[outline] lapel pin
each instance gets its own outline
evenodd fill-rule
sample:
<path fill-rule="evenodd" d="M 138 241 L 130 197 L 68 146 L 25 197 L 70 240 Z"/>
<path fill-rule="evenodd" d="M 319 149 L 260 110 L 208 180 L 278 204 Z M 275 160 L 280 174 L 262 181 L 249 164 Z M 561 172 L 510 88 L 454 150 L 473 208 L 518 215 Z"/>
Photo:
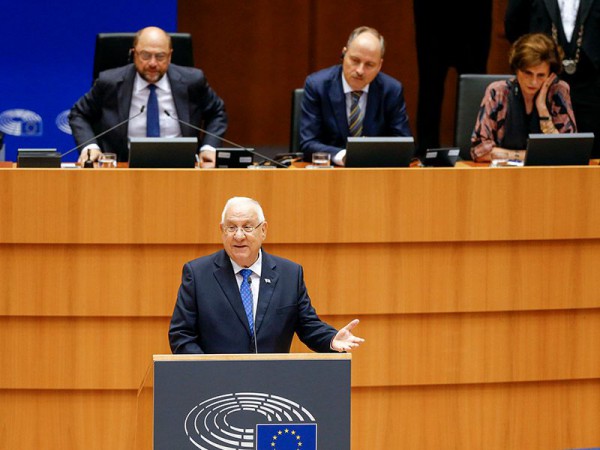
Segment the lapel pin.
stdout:
<path fill-rule="evenodd" d="M 271 280 L 266 278 L 265 277 L 265 282 L 266 284 L 270 284 L 271 282 Z"/>

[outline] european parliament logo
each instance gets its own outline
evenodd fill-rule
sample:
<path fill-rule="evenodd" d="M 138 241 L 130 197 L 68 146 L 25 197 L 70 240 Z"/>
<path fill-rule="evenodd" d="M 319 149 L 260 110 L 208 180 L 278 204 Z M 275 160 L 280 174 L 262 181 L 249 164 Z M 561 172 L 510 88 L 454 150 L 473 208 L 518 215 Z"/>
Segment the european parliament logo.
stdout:
<path fill-rule="evenodd" d="M 221 395 L 205 400 L 192 408 L 185 418 L 184 427 L 187 438 L 194 447 L 203 450 L 317 450 L 317 425 L 315 417 L 303 406 L 294 401 L 277 395 L 258 392 L 238 392 Z"/>
<path fill-rule="evenodd" d="M 69 113 L 70 115 L 70 110 L 68 109 L 69 110 L 65 110 L 58 114 L 55 120 L 56 125 L 58 129 L 64 133 L 71 135 L 72 131 L 68 120 Z"/>
<path fill-rule="evenodd" d="M 41 136 L 43 131 L 43 122 L 41 116 L 33 111 L 22 109 L 10 109 L 0 113 L 0 131 L 1 131 L 8 135 L 17 136 Z"/>
<path fill-rule="evenodd" d="M 317 424 L 257 424 L 256 450 L 316 450 L 317 428 Z"/>

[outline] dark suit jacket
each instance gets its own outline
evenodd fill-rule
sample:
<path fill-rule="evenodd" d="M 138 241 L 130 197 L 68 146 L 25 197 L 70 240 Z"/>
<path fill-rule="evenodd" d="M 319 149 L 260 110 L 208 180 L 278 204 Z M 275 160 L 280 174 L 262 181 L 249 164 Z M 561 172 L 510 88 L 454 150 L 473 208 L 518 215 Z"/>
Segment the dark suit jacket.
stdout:
<path fill-rule="evenodd" d="M 132 94 L 136 71 L 133 63 L 122 67 L 105 71 L 100 74 L 91 90 L 78 100 L 71 110 L 69 120 L 75 141 L 79 145 L 129 117 Z M 171 86 L 173 98 L 179 119 L 193 124 L 219 136 L 223 136 L 227 128 L 227 118 L 224 103 L 210 87 L 202 71 L 198 69 L 170 64 L 167 72 Z M 104 152 L 113 152 L 118 154 L 119 161 L 128 161 L 127 137 L 128 125 L 127 123 L 99 138 L 96 142 Z M 198 136 L 198 131 L 181 124 L 182 135 L 188 137 Z M 218 147 L 221 140 L 207 135 L 201 143 Z"/>
<path fill-rule="evenodd" d="M 505 17 L 505 32 L 509 41 L 513 42 L 521 36 L 531 32 L 541 32 L 550 35 L 552 23 L 558 24 L 559 44 L 567 48 L 557 0 L 509 0 Z M 600 70 L 600 0 L 580 0 L 580 11 L 579 16 L 584 19 L 584 29 L 582 49 L 593 65 L 596 70 Z M 578 21 L 573 35 L 572 42 L 576 41 L 579 28 L 579 21 Z"/>
<path fill-rule="evenodd" d="M 342 65 L 337 65 L 312 74 L 306 79 L 302 104 L 302 112 L 300 128 L 300 148 L 305 154 L 306 159 L 310 160 L 313 152 L 324 151 L 334 155 L 346 147 L 346 142 L 349 135 L 349 129 L 346 108 L 346 99 L 343 91 L 342 78 Z M 370 84 L 363 124 L 363 136 L 412 136 L 407 115 L 402 84 L 392 77 L 380 72 Z"/>
<path fill-rule="evenodd" d="M 225 251 L 221 251 L 186 263 L 183 268 L 182 280 L 169 330 L 169 339 L 172 352 L 193 354 L 202 353 L 254 353 L 255 348 L 230 259 Z M 289 352 L 294 332 L 311 349 L 318 352 L 330 352 L 330 344 L 337 331 L 332 327 L 321 321 L 313 308 L 304 283 L 302 266 L 288 260 L 270 255 L 263 250 L 262 257 L 262 270 L 255 322 L 257 340 L 256 349 L 259 353 L 284 353 Z"/>

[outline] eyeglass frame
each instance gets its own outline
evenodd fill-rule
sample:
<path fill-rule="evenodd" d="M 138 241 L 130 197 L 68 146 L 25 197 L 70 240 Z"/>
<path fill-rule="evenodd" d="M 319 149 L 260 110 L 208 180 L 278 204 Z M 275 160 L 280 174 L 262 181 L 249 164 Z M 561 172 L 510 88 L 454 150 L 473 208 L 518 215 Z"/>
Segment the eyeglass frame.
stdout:
<path fill-rule="evenodd" d="M 141 60 L 145 62 L 151 61 L 153 57 L 159 64 L 165 62 L 169 58 L 172 51 L 165 53 L 164 52 L 154 53 L 148 52 L 144 50 L 139 51 L 134 48 L 133 52 L 138 55 Z"/>
<path fill-rule="evenodd" d="M 229 235 L 235 236 L 240 229 L 244 235 L 249 235 L 251 234 L 262 225 L 266 222 L 264 220 L 255 226 L 246 225 L 241 227 L 236 226 L 232 225 L 226 226 L 223 224 L 221 224 L 221 228 L 223 232 L 227 233 Z M 246 229 L 250 228 L 250 230 Z"/>

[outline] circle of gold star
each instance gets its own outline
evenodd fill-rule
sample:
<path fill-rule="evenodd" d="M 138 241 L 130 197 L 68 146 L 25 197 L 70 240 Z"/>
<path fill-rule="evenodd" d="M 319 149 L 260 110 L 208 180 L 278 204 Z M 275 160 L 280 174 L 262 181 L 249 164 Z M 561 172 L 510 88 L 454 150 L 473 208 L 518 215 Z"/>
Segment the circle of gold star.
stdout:
<path fill-rule="evenodd" d="M 272 449 L 276 450 L 277 440 L 283 436 L 287 435 L 290 436 L 298 442 L 296 444 L 298 449 L 301 449 L 303 444 L 302 445 L 301 437 L 295 430 L 291 430 L 287 428 L 277 431 L 277 434 L 273 435 L 271 445 Z"/>

